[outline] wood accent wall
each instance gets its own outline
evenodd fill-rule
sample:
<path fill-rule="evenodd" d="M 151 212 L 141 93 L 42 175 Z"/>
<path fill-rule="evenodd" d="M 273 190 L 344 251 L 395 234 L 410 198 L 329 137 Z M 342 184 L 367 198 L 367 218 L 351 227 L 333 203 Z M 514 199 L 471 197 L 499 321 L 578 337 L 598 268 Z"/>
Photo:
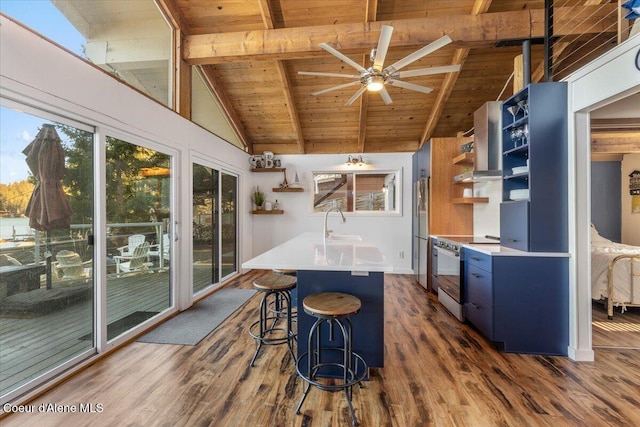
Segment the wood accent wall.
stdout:
<path fill-rule="evenodd" d="M 453 184 L 453 176 L 463 172 L 463 166 L 452 164 L 453 158 L 459 155 L 461 145 L 473 141 L 473 138 L 431 138 L 431 177 L 429 185 L 430 199 L 429 210 L 430 234 L 447 235 L 473 235 L 473 204 L 453 204 L 453 198 L 460 197 L 462 185 Z"/>

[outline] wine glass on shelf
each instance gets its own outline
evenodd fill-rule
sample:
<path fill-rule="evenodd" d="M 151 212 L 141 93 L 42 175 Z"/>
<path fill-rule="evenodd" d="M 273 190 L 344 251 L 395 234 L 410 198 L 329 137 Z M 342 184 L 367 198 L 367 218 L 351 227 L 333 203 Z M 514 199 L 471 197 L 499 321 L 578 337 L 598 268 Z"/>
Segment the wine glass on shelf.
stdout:
<path fill-rule="evenodd" d="M 512 116 L 513 117 L 513 121 L 514 123 L 516 119 L 516 115 L 519 107 L 516 105 L 511 105 L 513 106 L 509 106 L 507 109 Z"/>
<path fill-rule="evenodd" d="M 510 138 L 515 148 L 517 141 L 517 130 L 516 128 L 512 128 L 510 131 Z"/>
<path fill-rule="evenodd" d="M 521 127 L 516 127 L 518 128 L 513 128 L 511 131 L 510 136 L 514 144 L 514 148 L 518 147 L 523 134 L 523 131 Z"/>
<path fill-rule="evenodd" d="M 526 117 L 528 114 L 528 103 L 526 99 L 522 99 L 524 100 L 520 100 L 517 104 L 520 110 L 521 109 L 524 113 Z"/>
<path fill-rule="evenodd" d="M 529 141 L 528 142 L 529 134 L 529 129 L 528 124 L 524 124 L 523 129 L 522 127 L 523 145 L 527 145 Z"/>

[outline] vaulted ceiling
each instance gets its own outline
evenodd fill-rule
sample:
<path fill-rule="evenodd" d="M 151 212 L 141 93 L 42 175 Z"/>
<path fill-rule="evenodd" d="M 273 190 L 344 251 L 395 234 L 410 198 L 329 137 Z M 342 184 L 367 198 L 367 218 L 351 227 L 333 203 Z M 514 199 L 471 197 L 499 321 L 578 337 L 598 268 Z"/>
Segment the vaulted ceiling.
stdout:
<path fill-rule="evenodd" d="M 543 46 L 537 43 L 543 38 L 545 25 L 544 0 L 155 0 L 179 29 L 179 69 L 198 66 L 248 153 L 260 153 L 266 150 L 279 154 L 318 153 L 357 153 L 415 151 L 429 138 L 472 133 L 474 111 L 487 101 L 504 99 L 514 93 L 514 80 L 520 81 L 522 72 L 514 59 L 523 53 L 522 40 L 533 40 L 531 50 L 532 82 L 543 80 Z M 560 79 L 617 44 L 620 28 L 618 0 L 555 0 L 553 14 L 553 81 Z M 312 93 L 348 82 L 346 78 L 300 75 L 299 71 L 350 74 L 359 74 L 356 70 L 320 47 L 325 42 L 365 68 L 371 67 L 370 54 L 378 42 L 382 25 L 391 25 L 394 29 L 385 63 L 389 65 L 446 34 L 452 42 L 406 67 L 407 70 L 459 64 L 459 72 L 404 78 L 408 82 L 433 88 L 428 94 L 393 86 L 387 88 L 393 102 L 386 106 L 378 94 L 366 92 L 351 105 L 344 105 L 359 88 L 354 86 L 313 97 Z M 106 8 L 103 12 L 116 13 L 108 2 L 99 2 Z"/>
<path fill-rule="evenodd" d="M 469 131 L 473 125 L 473 112 L 486 101 L 506 98 L 514 92 L 510 77 L 514 69 L 514 58 L 523 52 L 520 40 L 544 37 L 544 1 L 484 0 L 304 0 L 163 0 L 168 8 L 176 14 L 183 34 L 182 58 L 189 64 L 200 65 L 215 84 L 215 89 L 251 152 L 272 151 L 276 153 L 341 153 L 415 151 L 429 137 L 446 137 Z M 320 42 L 327 43 L 367 69 L 370 65 L 369 53 L 377 44 L 382 23 L 394 26 L 394 31 L 385 63 L 391 63 L 446 34 L 453 42 L 407 67 L 407 69 L 461 64 L 460 72 L 411 78 L 406 81 L 435 89 L 428 94 L 392 87 L 388 89 L 394 103 L 385 106 L 378 94 L 366 93 L 350 106 L 344 105 L 358 88 L 352 87 L 313 96 L 314 92 L 344 83 L 346 79 L 299 75 L 299 71 L 327 72 L 353 74 L 355 70 L 319 47 Z M 574 51 L 584 44 L 592 44 L 571 65 L 565 64 L 554 79 L 560 78 L 616 43 L 618 1 L 556 0 L 554 31 L 564 52 Z M 534 79 L 541 80 L 543 53 L 542 45 L 533 44 L 531 54 Z"/>

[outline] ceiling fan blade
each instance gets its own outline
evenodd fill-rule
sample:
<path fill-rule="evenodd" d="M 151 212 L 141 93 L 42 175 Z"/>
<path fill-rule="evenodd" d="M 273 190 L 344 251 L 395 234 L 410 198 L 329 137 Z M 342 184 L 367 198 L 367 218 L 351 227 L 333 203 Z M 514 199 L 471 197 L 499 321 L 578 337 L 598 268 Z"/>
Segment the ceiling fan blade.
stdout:
<path fill-rule="evenodd" d="M 374 70 L 382 71 L 385 58 L 386 58 L 393 31 L 393 27 L 385 25 L 383 25 L 381 31 L 380 36 L 376 50 L 374 63 L 373 66 Z"/>
<path fill-rule="evenodd" d="M 360 80 L 340 85 L 312 93 L 312 95 L 320 95 L 331 91 L 338 90 L 349 87 L 354 85 L 361 84 Z"/>
<path fill-rule="evenodd" d="M 411 54 L 391 65 L 385 68 L 384 71 L 392 74 L 404 67 L 419 59 L 436 50 L 448 44 L 452 41 L 449 36 L 446 35 L 442 37 Z"/>
<path fill-rule="evenodd" d="M 427 68 L 411 70 L 398 72 L 392 75 L 395 78 L 400 78 L 420 76 L 437 74 L 442 73 L 458 72 L 462 66 L 458 65 L 450 65 L 448 66 L 444 66 Z"/>
<path fill-rule="evenodd" d="M 361 96 L 364 91 L 366 90 L 366 86 L 364 84 L 346 103 L 347 106 L 352 104 L 357 98 Z"/>
<path fill-rule="evenodd" d="M 384 86 L 383 88 L 379 93 L 385 105 L 388 105 L 392 103 L 393 102 L 388 92 Z"/>
<path fill-rule="evenodd" d="M 332 77 L 358 79 L 362 76 L 358 75 L 346 74 L 337 73 L 315 72 L 313 72 L 299 71 L 298 74 L 303 75 L 315 76 Z"/>
<path fill-rule="evenodd" d="M 325 43 L 320 43 L 320 47 L 343 61 L 357 70 L 362 73 L 366 73 L 367 71 L 366 69 L 354 61 L 332 47 Z"/>
<path fill-rule="evenodd" d="M 433 91 L 433 89 L 429 87 L 417 85 L 412 83 L 405 82 L 398 80 L 388 80 L 387 84 L 400 87 L 403 88 L 420 92 L 428 94 L 429 93 Z"/>

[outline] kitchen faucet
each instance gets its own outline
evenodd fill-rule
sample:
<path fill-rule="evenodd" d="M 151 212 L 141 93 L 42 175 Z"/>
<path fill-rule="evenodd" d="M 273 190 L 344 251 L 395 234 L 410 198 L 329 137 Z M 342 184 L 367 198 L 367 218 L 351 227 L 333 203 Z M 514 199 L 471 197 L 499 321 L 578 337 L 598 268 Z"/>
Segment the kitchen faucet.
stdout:
<path fill-rule="evenodd" d="M 324 221 L 324 237 L 326 238 L 330 237 L 330 232 L 331 234 L 332 230 L 327 229 L 327 224 L 328 216 L 331 211 L 336 211 L 340 213 L 341 217 L 341 222 L 344 223 L 346 222 L 346 219 L 342 211 L 337 207 L 332 207 L 326 211 Z"/>

